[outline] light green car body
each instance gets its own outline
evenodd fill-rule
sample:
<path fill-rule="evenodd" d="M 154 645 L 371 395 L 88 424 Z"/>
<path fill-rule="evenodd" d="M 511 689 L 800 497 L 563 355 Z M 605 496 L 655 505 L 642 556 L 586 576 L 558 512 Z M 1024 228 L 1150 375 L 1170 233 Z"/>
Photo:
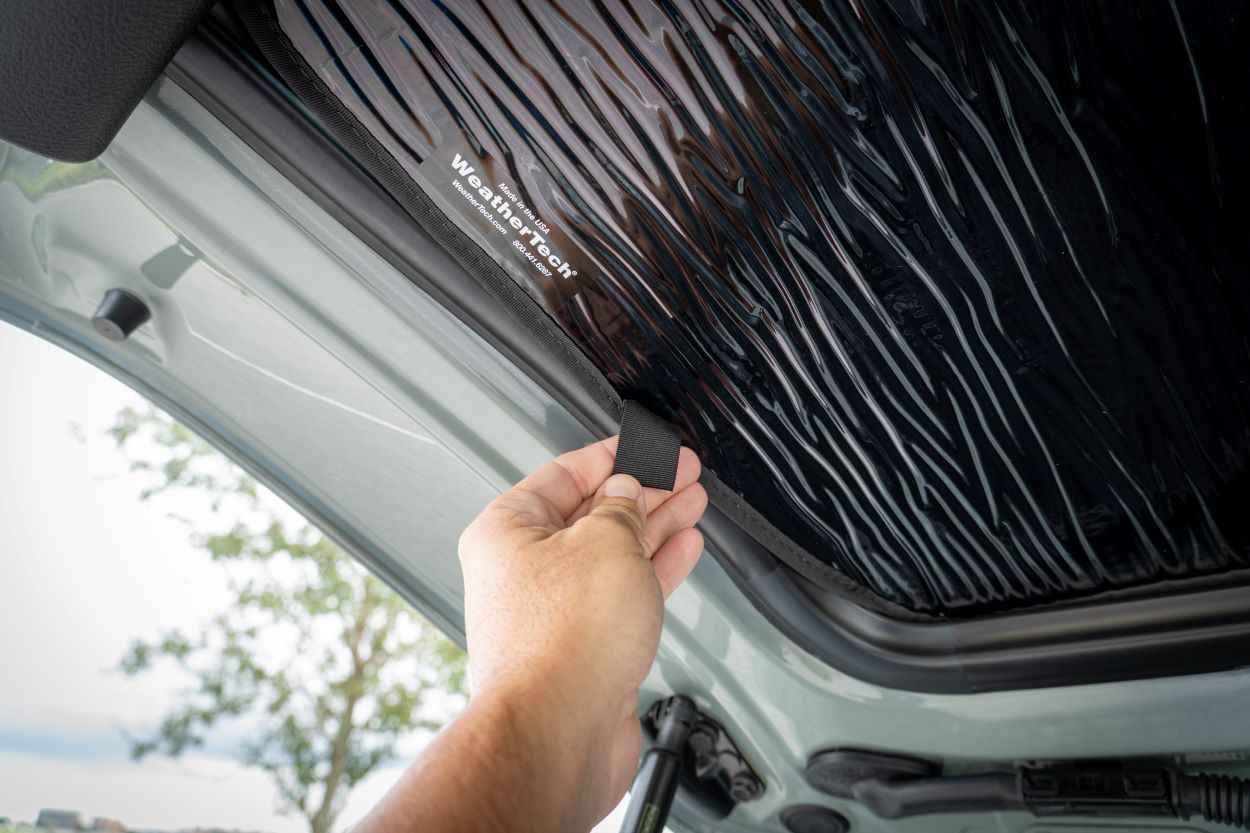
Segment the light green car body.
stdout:
<path fill-rule="evenodd" d="M 283 495 L 454 637 L 462 639 L 462 591 L 455 549 L 460 530 L 488 500 L 542 460 L 595 439 L 535 384 L 299 192 L 171 81 L 160 81 L 98 163 L 58 164 L 0 144 L 0 316 L 66 348 L 117 376 L 191 425 Z M 806 785 L 802 767 L 811 753 L 836 746 L 888 750 L 940 760 L 948 773 L 982 770 L 1020 762 L 1137 756 L 1181 756 L 1206 771 L 1250 772 L 1250 673 L 1238 672 L 1057 689 L 939 696 L 892 690 L 856 680 L 813 658 L 787 640 L 748 603 L 713 559 L 707 557 L 668 604 L 660 654 L 639 701 L 642 707 L 672 693 L 686 694 L 724 725 L 767 785 L 762 799 L 740 805 L 724 820 L 709 822 L 679 796 L 669 823 L 677 831 L 782 831 L 778 811 L 797 802 L 832 806 L 853 822 L 852 830 L 954 833 L 1228 829 L 1200 822 L 1102 820 L 1043 822 L 1025 814 L 943 815 L 888 822 Z M 89 324 L 94 309 L 109 288 L 126 288 L 149 304 L 154 318 L 121 344 L 104 341 Z M 445 255 L 431 250 L 427 269 L 452 268 Z M 180 245 L 187 257 L 151 258 Z M 187 270 L 159 268 L 181 259 Z"/>

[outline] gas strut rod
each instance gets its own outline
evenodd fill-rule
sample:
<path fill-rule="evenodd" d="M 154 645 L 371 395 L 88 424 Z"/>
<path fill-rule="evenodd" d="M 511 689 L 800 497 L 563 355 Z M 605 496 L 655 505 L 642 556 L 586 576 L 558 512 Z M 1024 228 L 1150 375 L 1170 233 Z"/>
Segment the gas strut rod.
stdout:
<path fill-rule="evenodd" d="M 633 785 L 630 799 L 620 833 L 659 833 L 665 825 L 678 785 L 682 762 L 682 753 L 697 715 L 694 703 L 688 697 L 676 696 L 664 701 L 656 721 L 655 743 L 645 754 Z"/>

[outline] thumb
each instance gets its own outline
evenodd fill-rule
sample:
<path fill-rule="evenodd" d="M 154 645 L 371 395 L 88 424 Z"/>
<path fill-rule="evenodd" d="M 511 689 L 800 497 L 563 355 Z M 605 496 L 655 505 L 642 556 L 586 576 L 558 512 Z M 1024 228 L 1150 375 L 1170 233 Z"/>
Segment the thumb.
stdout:
<path fill-rule="evenodd" d="M 589 526 L 600 528 L 605 532 L 612 528 L 616 535 L 628 536 L 620 543 L 637 544 L 641 548 L 643 537 L 645 509 L 641 484 L 631 475 L 617 474 L 608 478 L 599 491 L 587 515 L 583 520 Z"/>

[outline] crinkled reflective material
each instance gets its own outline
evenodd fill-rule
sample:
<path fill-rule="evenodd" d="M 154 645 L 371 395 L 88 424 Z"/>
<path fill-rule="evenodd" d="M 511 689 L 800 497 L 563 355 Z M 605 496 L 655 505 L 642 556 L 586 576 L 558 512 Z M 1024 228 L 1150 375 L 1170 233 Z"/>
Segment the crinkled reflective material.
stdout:
<path fill-rule="evenodd" d="M 1241 570 L 1250 558 L 1247 199 L 1249 27 L 1242 3 L 984 3 L 854 0 L 824 3 L 529 3 L 405 0 L 276 0 L 280 25 L 321 78 L 415 180 L 539 302 L 623 394 L 641 397 L 674 420 L 718 477 L 813 555 L 885 598 L 918 611 L 961 616 Z"/>

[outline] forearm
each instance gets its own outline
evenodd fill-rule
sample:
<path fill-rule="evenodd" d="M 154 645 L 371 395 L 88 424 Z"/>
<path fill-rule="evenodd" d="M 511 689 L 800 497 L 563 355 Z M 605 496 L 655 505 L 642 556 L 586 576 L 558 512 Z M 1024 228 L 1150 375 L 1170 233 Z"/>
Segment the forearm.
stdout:
<path fill-rule="evenodd" d="M 463 714 L 440 735 L 357 829 L 361 833 L 531 833 L 587 833 L 624 795 L 638 762 L 642 738 L 636 711 L 638 690 L 654 660 L 662 629 L 663 601 L 691 570 L 702 549 L 702 538 L 693 527 L 707 503 L 694 453 L 682 448 L 673 490 L 646 489 L 630 475 L 614 474 L 614 438 L 554 459 L 492 502 L 463 533 L 458 549 L 465 578 L 465 622 L 471 677 L 480 688 Z"/>
<path fill-rule="evenodd" d="M 594 768 L 605 765 L 603 755 L 596 754 L 595 745 L 608 746 L 611 734 L 593 724 L 611 725 L 611 721 L 590 721 L 587 716 L 569 714 L 537 695 L 499 692 L 475 698 L 460 717 L 444 730 L 400 779 L 380 805 L 355 829 L 360 833 L 391 833 L 442 830 L 458 833 L 503 833 L 540 830 L 555 833 L 586 833 L 594 821 L 595 807 L 583 791 Z"/>

